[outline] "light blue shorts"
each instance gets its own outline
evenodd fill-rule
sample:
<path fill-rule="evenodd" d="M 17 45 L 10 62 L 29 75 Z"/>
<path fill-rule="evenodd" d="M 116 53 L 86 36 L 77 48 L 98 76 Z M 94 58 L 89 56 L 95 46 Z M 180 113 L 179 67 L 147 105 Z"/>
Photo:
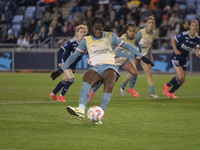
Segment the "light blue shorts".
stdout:
<path fill-rule="evenodd" d="M 88 68 L 94 70 L 96 72 L 102 76 L 103 76 L 104 72 L 109 69 L 111 69 L 115 71 L 118 75 L 119 76 L 120 76 L 119 69 L 120 68 L 116 65 L 102 64 L 104 65 L 91 66 Z"/>
<path fill-rule="evenodd" d="M 130 62 L 132 59 L 129 58 L 124 62 L 125 63 L 119 66 L 121 70 L 121 67 L 123 69 L 125 65 L 126 67 L 126 64 Z"/>

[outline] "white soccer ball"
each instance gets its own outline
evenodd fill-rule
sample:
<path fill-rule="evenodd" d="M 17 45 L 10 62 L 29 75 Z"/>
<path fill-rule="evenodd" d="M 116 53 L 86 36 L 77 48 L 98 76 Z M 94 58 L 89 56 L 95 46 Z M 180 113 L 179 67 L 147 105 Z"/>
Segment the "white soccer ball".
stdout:
<path fill-rule="evenodd" d="M 89 109 L 87 113 L 88 118 L 92 121 L 96 122 L 102 120 L 104 116 L 104 112 L 102 108 L 98 106 L 94 106 L 90 108 Z"/>

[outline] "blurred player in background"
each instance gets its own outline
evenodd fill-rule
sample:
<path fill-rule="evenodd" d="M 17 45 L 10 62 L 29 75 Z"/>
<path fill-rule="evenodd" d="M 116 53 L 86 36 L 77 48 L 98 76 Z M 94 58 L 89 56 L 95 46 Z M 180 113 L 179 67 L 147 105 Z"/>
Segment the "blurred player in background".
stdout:
<path fill-rule="evenodd" d="M 155 20 L 154 17 L 150 16 L 145 19 L 145 28 L 142 29 L 137 32 L 137 40 L 140 45 L 141 49 L 141 53 L 152 61 L 153 60 L 153 56 L 151 52 L 153 40 L 155 39 L 156 33 L 154 29 L 155 24 Z M 141 59 L 137 59 L 133 60 L 133 62 L 137 67 L 138 61 L 140 61 L 140 64 L 145 73 L 147 77 L 147 81 L 149 86 L 150 93 L 150 97 L 153 98 L 157 98 L 159 97 L 155 94 L 153 80 L 151 69 L 151 66 L 141 61 L 139 60 Z M 120 90 L 121 93 L 124 93 L 124 90 L 126 85 L 129 80 L 131 81 L 131 79 L 133 83 L 135 83 L 137 79 L 137 76 L 133 76 L 129 74 L 127 74 L 125 78 L 120 87 L 121 87 Z M 134 93 L 133 88 L 134 86 L 135 85 L 130 83 L 129 87 L 128 92 L 132 94 Z"/>
<path fill-rule="evenodd" d="M 137 78 L 137 69 L 135 65 L 135 64 L 130 60 L 135 59 L 135 55 L 130 52 L 129 50 L 117 48 L 116 53 L 115 61 L 118 66 L 122 68 L 124 69 L 122 70 L 128 71 L 131 75 L 131 77 Z M 136 46 L 139 47 L 139 45 L 136 40 L 137 39 L 135 34 L 136 32 L 136 28 L 135 24 L 131 23 L 130 23 L 125 26 L 125 27 L 119 35 L 124 41 L 132 45 L 132 46 Z M 94 94 L 102 84 L 102 82 L 101 82 L 96 85 L 90 90 L 90 97 L 88 101 L 90 101 Z M 130 88 L 127 90 L 131 91 L 133 96 L 135 97 L 139 97 L 139 94 L 134 90 Z M 134 87 L 132 86 L 134 85 L 136 80 L 132 80 L 132 78 L 130 78 L 130 87 Z M 120 91 L 122 96 L 126 95 L 123 88 L 122 90 L 120 86 Z M 138 47 L 137 49 L 139 49 Z"/>
<path fill-rule="evenodd" d="M 91 27 L 92 31 L 91 35 L 84 37 L 81 41 L 75 52 L 70 56 L 62 67 L 50 75 L 53 80 L 57 78 L 65 69 L 69 67 L 72 62 L 79 56 L 87 50 L 88 52 L 91 64 L 89 69 L 85 73 L 83 77 L 83 81 L 79 99 L 79 106 L 75 107 L 67 106 L 67 109 L 69 113 L 78 117 L 83 120 L 84 114 L 87 103 L 90 96 L 90 89 L 96 85 L 99 81 L 103 81 L 104 85 L 104 91 L 101 100 L 100 106 L 104 111 L 111 98 L 111 93 L 113 89 L 114 85 L 117 80 L 119 76 L 118 67 L 115 63 L 115 57 L 114 48 L 118 46 L 127 49 L 141 58 L 145 62 L 149 64 L 154 65 L 150 60 L 145 57 L 131 45 L 125 42 L 120 38 L 111 32 L 104 32 L 105 23 L 104 23 L 103 19 L 99 18 L 94 18 L 91 23 Z M 100 120 L 97 124 L 103 124 Z"/>
<path fill-rule="evenodd" d="M 64 102 L 65 102 L 65 96 L 64 96 L 67 91 L 72 84 L 73 84 L 74 80 L 74 72 L 76 68 L 77 63 L 80 61 L 84 53 L 83 53 L 78 57 L 77 57 L 74 61 L 69 67 L 64 70 L 64 75 L 62 81 L 59 82 L 55 88 L 49 95 L 49 96 L 57 101 Z M 62 67 L 64 63 L 72 53 L 74 53 L 75 50 L 79 44 L 82 38 L 86 35 L 88 31 L 87 26 L 83 25 L 80 25 L 76 27 L 76 31 L 74 37 L 66 43 L 59 49 L 58 54 L 58 66 L 61 67 Z M 55 95 L 62 89 L 60 96 L 58 97 Z"/>
<path fill-rule="evenodd" d="M 189 31 L 182 32 L 172 38 L 171 43 L 174 51 L 171 56 L 170 58 L 170 62 L 176 74 L 176 76 L 172 78 L 173 79 L 169 82 L 164 84 L 163 94 L 169 97 L 170 98 L 179 98 L 173 94 L 184 82 L 186 77 L 186 59 L 188 56 L 190 51 L 191 51 L 194 49 L 196 49 L 196 56 L 199 57 L 200 57 L 200 37 L 198 36 L 199 26 L 199 22 L 196 20 L 192 20 L 189 27 Z M 171 89 L 168 88 L 172 87 L 171 88 Z"/>

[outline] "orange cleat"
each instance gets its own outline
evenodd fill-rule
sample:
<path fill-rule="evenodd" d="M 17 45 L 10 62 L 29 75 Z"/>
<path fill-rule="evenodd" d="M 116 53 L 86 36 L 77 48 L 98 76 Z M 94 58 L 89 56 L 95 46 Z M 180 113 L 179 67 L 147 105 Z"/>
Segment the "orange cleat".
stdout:
<path fill-rule="evenodd" d="M 94 95 L 93 91 L 92 90 L 91 88 L 90 93 L 90 99 L 89 97 L 88 101 L 92 101 L 91 100 Z"/>
<path fill-rule="evenodd" d="M 132 94 L 134 96 L 132 97 L 138 98 L 139 96 L 139 94 L 133 89 L 128 88 L 128 92 Z"/>
<path fill-rule="evenodd" d="M 49 97 L 50 97 L 55 100 L 58 101 L 59 101 L 59 99 L 55 94 L 54 96 L 51 92 L 49 95 Z"/>
<path fill-rule="evenodd" d="M 174 99 L 176 99 L 179 98 L 172 93 L 169 93 L 168 91 L 167 95 L 168 97 Z"/>
<path fill-rule="evenodd" d="M 61 96 L 60 94 L 59 98 L 59 102 L 65 102 L 65 96 Z"/>
<path fill-rule="evenodd" d="M 170 87 L 167 85 L 167 83 L 164 84 L 163 93 L 166 97 L 168 92 L 168 91 Z"/>

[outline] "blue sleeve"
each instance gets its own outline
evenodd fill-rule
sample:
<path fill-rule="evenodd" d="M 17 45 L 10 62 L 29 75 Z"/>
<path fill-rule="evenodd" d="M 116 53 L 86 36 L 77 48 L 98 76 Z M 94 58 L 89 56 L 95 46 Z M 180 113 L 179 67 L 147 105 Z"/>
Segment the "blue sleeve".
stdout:
<path fill-rule="evenodd" d="M 71 42 L 69 41 L 63 45 L 62 47 L 65 51 L 69 51 L 68 50 L 71 45 Z"/>
<path fill-rule="evenodd" d="M 62 63 L 62 59 L 63 53 L 68 51 L 70 46 L 71 46 L 71 42 L 69 41 L 65 43 L 59 50 L 57 54 L 57 61 L 58 63 Z"/>
<path fill-rule="evenodd" d="M 58 64 L 61 63 L 62 63 L 62 54 L 64 53 L 64 49 L 61 47 L 57 53 L 57 60 Z"/>
<path fill-rule="evenodd" d="M 85 38 L 82 38 L 81 42 L 80 43 L 77 48 L 78 49 L 84 51 L 88 48 L 86 46 L 86 42 Z"/>
<path fill-rule="evenodd" d="M 123 53 L 121 50 L 123 49 L 118 48 L 114 51 L 116 52 L 116 56 L 122 57 L 135 58 L 135 55 L 131 53 L 129 54 Z"/>
<path fill-rule="evenodd" d="M 117 46 L 119 46 L 123 40 L 124 39 L 120 38 L 113 33 L 111 31 L 112 36 L 112 40 L 114 45 Z"/>
<path fill-rule="evenodd" d="M 143 44 L 139 44 L 140 41 L 142 37 L 142 35 L 141 31 L 138 31 L 137 34 L 137 39 L 136 40 L 140 47 L 141 49 L 142 45 Z"/>
<path fill-rule="evenodd" d="M 136 49 L 136 48 L 129 44 L 125 42 L 123 42 L 123 45 L 122 43 L 121 47 L 126 49 L 130 51 L 131 53 L 135 54 L 140 57 L 144 56 Z"/>
<path fill-rule="evenodd" d="M 142 49 L 141 46 L 137 40 L 136 40 L 135 44 L 139 49 L 140 53 Z"/>
<path fill-rule="evenodd" d="M 75 51 L 73 54 L 69 56 L 67 60 L 66 60 L 64 64 L 61 68 L 63 71 L 69 67 L 72 63 L 74 63 L 78 56 L 80 56 L 82 53 L 80 51 L 76 50 Z"/>
<path fill-rule="evenodd" d="M 177 42 L 181 41 L 183 36 L 182 32 L 180 33 L 175 36 L 176 42 Z"/>

